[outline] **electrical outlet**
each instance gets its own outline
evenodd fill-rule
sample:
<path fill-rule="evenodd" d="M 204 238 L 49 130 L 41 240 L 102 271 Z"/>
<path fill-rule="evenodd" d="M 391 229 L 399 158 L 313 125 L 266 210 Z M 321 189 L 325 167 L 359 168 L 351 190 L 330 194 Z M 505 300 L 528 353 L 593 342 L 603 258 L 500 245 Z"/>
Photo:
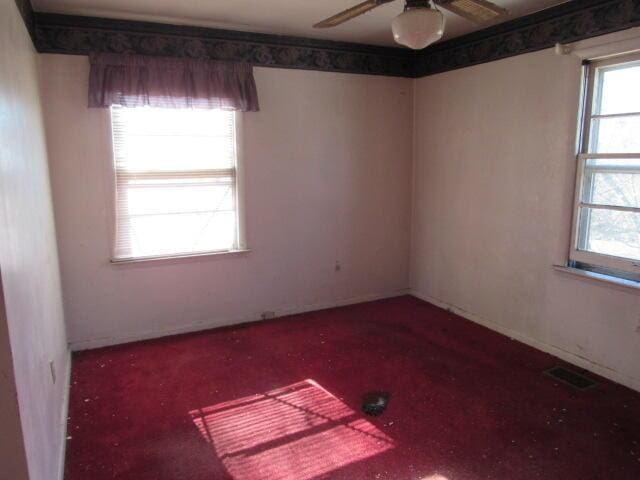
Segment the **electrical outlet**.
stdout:
<path fill-rule="evenodd" d="M 261 313 L 261 319 L 264 320 L 272 319 L 276 317 L 276 313 L 273 311 L 265 311 Z"/>
<path fill-rule="evenodd" d="M 56 374 L 54 361 L 50 361 L 49 364 L 50 368 L 50 372 L 52 380 L 52 383 L 55 384 L 56 382 Z"/>

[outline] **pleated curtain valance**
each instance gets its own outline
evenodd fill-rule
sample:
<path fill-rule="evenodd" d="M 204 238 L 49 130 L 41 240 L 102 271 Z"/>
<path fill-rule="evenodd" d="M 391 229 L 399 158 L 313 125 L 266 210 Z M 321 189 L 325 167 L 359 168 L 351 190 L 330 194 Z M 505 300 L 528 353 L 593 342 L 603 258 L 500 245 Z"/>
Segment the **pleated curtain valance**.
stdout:
<path fill-rule="evenodd" d="M 251 64 L 197 59 L 101 53 L 90 55 L 89 107 L 105 108 L 112 106 L 135 107 L 145 106 L 171 108 L 200 108 L 245 111 L 258 111 L 259 107 L 253 71 Z"/>

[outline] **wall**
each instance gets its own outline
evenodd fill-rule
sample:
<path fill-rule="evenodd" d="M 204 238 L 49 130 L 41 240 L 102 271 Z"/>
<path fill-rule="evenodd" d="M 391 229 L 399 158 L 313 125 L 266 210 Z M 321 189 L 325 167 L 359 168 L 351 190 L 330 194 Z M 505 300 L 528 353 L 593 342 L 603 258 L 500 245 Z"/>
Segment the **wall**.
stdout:
<path fill-rule="evenodd" d="M 243 136 L 247 235 L 250 254 L 120 265 L 110 265 L 109 174 L 111 155 L 108 111 L 87 108 L 88 58 L 41 54 L 41 74 L 46 86 L 43 93 L 67 319 L 70 341 L 75 349 L 256 319 L 266 310 L 280 314 L 396 294 L 407 288 L 410 208 L 412 80 L 345 74 L 257 68 L 255 72 L 262 112 L 243 115 Z M 334 272 L 335 261 L 341 262 L 341 271 Z"/>
<path fill-rule="evenodd" d="M 551 265 L 567 263 L 575 172 L 574 150 L 580 85 L 580 62 L 576 57 L 558 56 L 547 50 L 424 78 L 416 82 L 414 182 L 411 287 L 417 296 L 454 310 L 471 319 L 640 390 L 640 292 L 582 280 L 553 270 Z"/>
<path fill-rule="evenodd" d="M 0 425 L 2 425 L 2 433 L 0 437 L 0 459 L 2 459 L 2 472 L 0 472 L 0 480 L 28 480 L 28 469 L 21 425 L 18 400 L 8 328 L 1 277 L 0 279 Z"/>
<path fill-rule="evenodd" d="M 26 478 L 25 452 L 30 480 L 51 480 L 57 478 L 61 467 L 64 438 L 66 380 L 69 364 L 65 333 L 45 142 L 38 88 L 36 56 L 28 34 L 14 2 L 9 0 L 0 2 L 0 265 L 6 315 L 0 315 L 0 366 L 2 373 L 0 399 L 2 439 L 0 443 L 0 479 L 15 480 Z M 52 381 L 49 362 L 53 362 L 57 376 L 56 383 Z M 20 428 L 15 424 L 18 414 L 15 410 L 16 392 L 20 413 Z"/>

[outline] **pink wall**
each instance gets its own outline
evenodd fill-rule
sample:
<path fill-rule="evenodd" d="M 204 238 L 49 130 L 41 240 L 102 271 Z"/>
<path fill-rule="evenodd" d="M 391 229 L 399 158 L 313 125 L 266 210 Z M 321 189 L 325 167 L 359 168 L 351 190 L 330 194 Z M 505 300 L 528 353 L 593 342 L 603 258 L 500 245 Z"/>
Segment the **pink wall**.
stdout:
<path fill-rule="evenodd" d="M 2 1 L 0 5 L 0 266 L 2 278 L 4 304 L 0 315 L 0 478 L 10 480 L 26 479 L 25 462 L 26 457 L 30 480 L 52 480 L 58 478 L 62 462 L 67 384 L 69 361 L 66 341 L 45 142 L 38 87 L 36 55 L 22 19 L 13 1 Z M 57 374 L 55 384 L 51 375 L 50 361 Z M 16 410 L 16 392 L 21 416 Z"/>
<path fill-rule="evenodd" d="M 21 424 L 13 361 L 10 343 L 7 319 L 1 277 L 0 279 L 0 425 L 2 425 L 2 433 L 0 437 L 0 459 L 2 459 L 2 478 L 17 480 L 28 480 L 28 468 Z"/>
<path fill-rule="evenodd" d="M 256 319 L 266 310 L 282 314 L 402 293 L 410 283 L 414 295 L 453 309 L 471 319 L 623 383 L 639 389 L 640 303 L 637 292 L 584 281 L 555 272 L 551 265 L 565 263 L 568 249 L 575 164 L 573 152 L 577 119 L 580 66 L 576 57 L 558 57 L 548 50 L 416 80 L 256 68 L 262 112 L 244 115 L 243 138 L 249 254 L 121 265 L 110 265 L 111 207 L 109 118 L 106 111 L 86 109 L 87 58 L 45 54 L 40 57 L 44 105 L 69 336 L 74 348 L 84 348 Z M 341 272 L 334 271 L 335 261 L 341 262 Z M 409 196 L 413 180 L 413 205 Z"/>
<path fill-rule="evenodd" d="M 566 264 L 569 246 L 576 162 L 575 147 L 580 84 L 580 60 L 571 56 L 558 56 L 548 50 L 419 79 L 416 84 L 414 186 L 411 286 L 415 294 L 496 330 L 639 390 L 640 384 L 640 292 L 585 280 L 552 270 L 554 264 Z"/>
<path fill-rule="evenodd" d="M 244 114 L 242 131 L 247 237 L 250 254 L 120 265 L 110 265 L 110 173 L 111 151 L 108 111 L 86 108 L 88 61 L 86 57 L 41 55 L 44 105 L 69 336 L 74 349 L 258 319 L 262 311 L 274 311 L 279 314 L 393 295 L 405 290 L 408 282 L 413 81 L 407 79 L 275 69 L 255 69 L 262 112 Z M 334 272 L 335 261 L 340 261 L 341 271 Z"/>

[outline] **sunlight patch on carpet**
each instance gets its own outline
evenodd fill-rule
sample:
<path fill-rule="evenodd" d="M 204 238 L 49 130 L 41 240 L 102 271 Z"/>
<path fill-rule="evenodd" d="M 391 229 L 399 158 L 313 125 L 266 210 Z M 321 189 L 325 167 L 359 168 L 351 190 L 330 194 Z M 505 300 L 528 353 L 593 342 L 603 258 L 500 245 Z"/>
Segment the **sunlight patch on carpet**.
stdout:
<path fill-rule="evenodd" d="M 243 480 L 267 478 L 271 480 L 307 480 L 394 448 L 393 440 L 311 379 L 306 380 L 283 388 L 191 411 L 190 415 L 201 434 L 211 446 L 234 480 Z"/>

